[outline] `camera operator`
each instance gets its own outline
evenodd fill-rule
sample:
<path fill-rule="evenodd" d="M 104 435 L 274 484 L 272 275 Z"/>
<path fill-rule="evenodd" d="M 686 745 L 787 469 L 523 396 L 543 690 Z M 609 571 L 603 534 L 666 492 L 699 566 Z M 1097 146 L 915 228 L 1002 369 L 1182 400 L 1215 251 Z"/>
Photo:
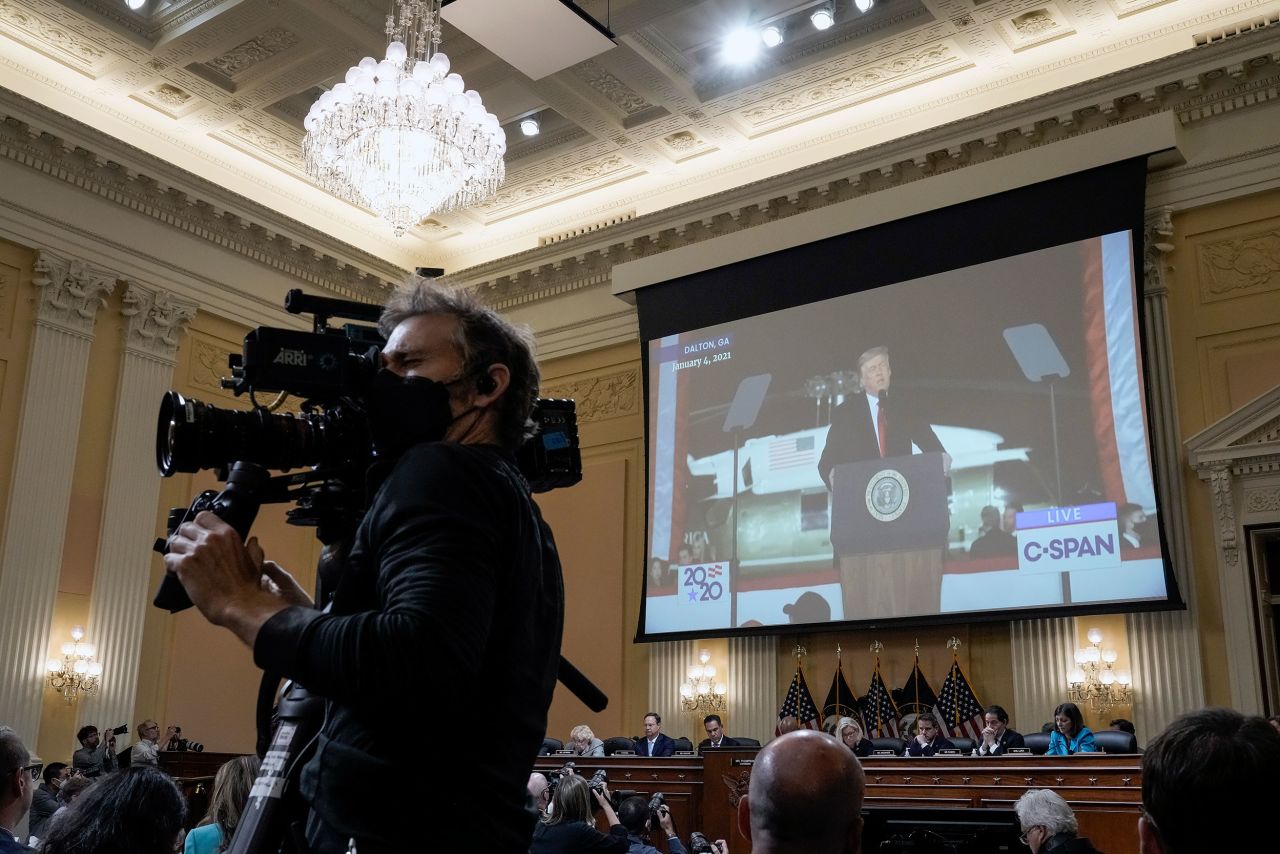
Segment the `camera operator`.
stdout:
<path fill-rule="evenodd" d="M 619 808 L 619 819 L 628 834 L 629 854 L 659 854 L 658 850 L 646 841 L 652 823 L 653 813 L 647 800 L 640 796 L 633 796 L 623 801 Z M 686 849 L 677 836 L 669 807 L 664 803 L 655 808 L 659 825 L 668 840 L 668 854 L 686 854 Z"/>
<path fill-rule="evenodd" d="M 73 769 L 88 777 L 93 778 L 116 769 L 115 736 L 109 728 L 104 729 L 108 736 L 103 742 L 99 729 L 91 725 L 86 725 L 77 732 L 77 739 L 82 746 L 73 753 Z"/>
<path fill-rule="evenodd" d="M 326 701 L 325 719 L 315 754 L 302 771 L 300 791 L 311 808 L 305 835 L 315 854 L 346 851 L 353 838 L 361 854 L 417 849 L 427 835 L 443 850 L 526 851 L 536 818 L 526 806 L 525 785 L 542 740 L 558 666 L 563 618 L 563 584 L 553 542 L 512 455 L 529 434 L 539 379 L 529 336 L 465 294 L 413 277 L 389 299 L 379 324 L 387 340 L 381 369 L 368 392 L 369 422 L 379 460 L 369 471 L 373 500 L 351 541 L 329 609 L 319 612 L 292 577 L 213 513 L 203 512 L 174 532 L 165 561 L 206 619 L 233 632 L 253 650 L 257 665 L 295 680 Z M 509 724 L 469 747 L 468 757 L 448 774 L 420 774 L 423 753 L 403 738 L 406 731 L 440 733 L 456 726 L 457 705 L 446 698 L 478 698 L 502 684 Z M 425 829 L 421 821 L 423 804 L 450 820 Z M 389 792 L 375 780 L 409 781 Z"/>
<path fill-rule="evenodd" d="M 610 803 L 610 794 L 606 784 L 594 789 L 579 775 L 571 773 L 561 775 L 546 814 L 535 829 L 529 854 L 585 854 L 589 852 L 609 852 L 619 854 L 628 851 L 630 845 L 626 830 L 621 824 Z M 610 829 L 606 835 L 596 829 L 591 804 L 592 798 L 604 813 Z"/>

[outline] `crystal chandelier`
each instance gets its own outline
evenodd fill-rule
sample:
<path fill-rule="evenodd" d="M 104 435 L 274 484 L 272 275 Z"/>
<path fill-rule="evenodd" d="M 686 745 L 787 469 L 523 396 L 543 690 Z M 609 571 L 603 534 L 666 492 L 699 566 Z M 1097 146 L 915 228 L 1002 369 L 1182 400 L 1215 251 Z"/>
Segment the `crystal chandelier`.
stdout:
<path fill-rule="evenodd" d="M 73 642 L 62 643 L 60 650 L 63 660 L 51 659 L 47 661 L 47 683 L 64 696 L 68 704 L 74 703 L 80 694 L 93 695 L 99 688 L 103 666 L 95 660 L 96 648 L 92 643 L 83 642 L 85 632 L 81 626 L 74 626 L 71 631 Z"/>
<path fill-rule="evenodd" d="M 346 73 L 345 80 L 316 100 L 303 124 L 307 132 L 303 142 L 306 170 L 327 192 L 369 208 L 388 221 L 398 237 L 433 213 L 462 208 L 493 196 L 505 178 L 505 135 L 495 114 L 486 112 L 478 91 L 465 89 L 461 75 L 449 73 L 450 61 L 441 50 L 440 0 L 395 0 L 393 12 L 387 16 L 388 48 L 382 62 L 366 56 Z"/>
<path fill-rule="evenodd" d="M 1090 628 L 1086 633 L 1091 647 L 1077 649 L 1074 656 L 1076 665 L 1068 676 L 1069 697 L 1074 702 L 1087 705 L 1099 714 L 1104 714 L 1115 705 L 1125 705 L 1132 702 L 1131 676 L 1127 670 L 1114 670 L 1113 666 L 1119 658 L 1115 649 L 1103 649 L 1101 645 L 1103 636 L 1099 628 Z"/>
<path fill-rule="evenodd" d="M 683 708 L 689 712 L 700 711 L 710 712 L 723 711 L 726 707 L 725 698 L 728 690 L 724 683 L 715 681 L 717 671 L 715 666 L 709 662 L 711 657 L 709 650 L 703 649 L 699 655 L 699 663 L 688 667 L 686 673 L 688 678 L 680 685 L 681 703 Z"/>

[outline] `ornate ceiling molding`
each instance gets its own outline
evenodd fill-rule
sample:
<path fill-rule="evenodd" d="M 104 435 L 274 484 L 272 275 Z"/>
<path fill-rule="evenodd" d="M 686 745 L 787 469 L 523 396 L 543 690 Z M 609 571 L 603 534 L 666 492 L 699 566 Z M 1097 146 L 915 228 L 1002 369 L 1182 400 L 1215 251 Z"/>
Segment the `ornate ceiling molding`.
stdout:
<path fill-rule="evenodd" d="M 1276 99 L 1280 84 L 1279 35 L 1263 32 L 1205 48 L 908 137 L 591 232 L 578 237 L 456 272 L 452 277 L 500 307 L 520 305 L 599 284 L 610 277 L 612 265 L 752 227 L 793 214 L 859 198 L 905 184 L 1163 112 L 1175 112 L 1184 127 Z"/>
<path fill-rule="evenodd" d="M 93 150 L 64 143 L 60 135 L 71 120 L 5 90 L 0 90 L 0 157 L 4 157 L 242 255 L 311 284 L 353 299 L 380 300 L 392 284 L 402 279 L 405 273 L 384 261 L 293 220 L 86 127 L 74 127 L 77 136 L 103 144 Z M 41 115 L 50 119 L 47 127 L 34 127 L 10 114 L 6 107 L 18 103 L 26 115 Z M 115 157 L 131 160 L 135 167 L 123 166 Z"/>

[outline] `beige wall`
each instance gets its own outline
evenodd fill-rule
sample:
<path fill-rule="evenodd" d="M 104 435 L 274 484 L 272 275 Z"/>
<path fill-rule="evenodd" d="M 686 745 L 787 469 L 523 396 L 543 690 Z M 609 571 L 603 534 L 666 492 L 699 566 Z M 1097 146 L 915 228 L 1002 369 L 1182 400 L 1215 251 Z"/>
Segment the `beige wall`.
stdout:
<path fill-rule="evenodd" d="M 1184 441 L 1280 382 L 1280 191 L 1275 190 L 1186 211 L 1174 216 L 1175 249 L 1170 257 L 1170 318 L 1180 434 Z M 1183 463 L 1192 538 L 1193 560 L 1207 702 L 1229 706 L 1231 699 L 1223 625 L 1233 615 L 1223 614 L 1215 553 L 1213 522 L 1208 487 Z"/>
<path fill-rule="evenodd" d="M 6 517 L 21 415 L 21 408 L 34 314 L 34 303 L 31 297 L 31 278 L 35 257 L 30 249 L 0 239 L 0 527 Z"/>

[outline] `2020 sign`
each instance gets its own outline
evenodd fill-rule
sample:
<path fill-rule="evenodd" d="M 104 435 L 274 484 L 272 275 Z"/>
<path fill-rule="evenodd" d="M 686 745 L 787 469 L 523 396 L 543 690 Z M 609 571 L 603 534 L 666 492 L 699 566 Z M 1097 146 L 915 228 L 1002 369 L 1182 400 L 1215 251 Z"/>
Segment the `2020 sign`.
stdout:
<path fill-rule="evenodd" d="M 729 568 L 726 562 L 689 565 L 679 567 L 680 577 L 679 601 L 683 604 L 718 603 L 725 599 Z"/>

